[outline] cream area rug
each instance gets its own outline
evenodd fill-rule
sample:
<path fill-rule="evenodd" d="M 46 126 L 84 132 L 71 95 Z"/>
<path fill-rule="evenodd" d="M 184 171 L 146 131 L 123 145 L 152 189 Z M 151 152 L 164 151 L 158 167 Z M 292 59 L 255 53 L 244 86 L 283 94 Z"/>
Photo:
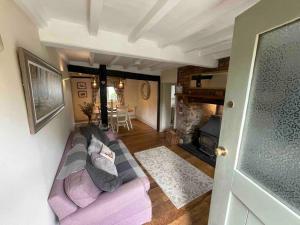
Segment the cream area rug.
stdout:
<path fill-rule="evenodd" d="M 195 167 L 185 160 L 164 146 L 162 146 L 139 152 L 134 154 L 137 159 L 148 172 L 175 206 L 178 209 L 182 207 L 196 198 L 204 194 L 212 189 L 213 183 L 213 179 L 208 176 Z"/>

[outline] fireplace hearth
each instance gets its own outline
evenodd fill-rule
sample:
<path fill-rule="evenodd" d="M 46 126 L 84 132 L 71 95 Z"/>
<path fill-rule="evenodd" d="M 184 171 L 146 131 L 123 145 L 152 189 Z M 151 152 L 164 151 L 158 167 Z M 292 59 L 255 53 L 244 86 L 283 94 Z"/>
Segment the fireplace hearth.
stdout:
<path fill-rule="evenodd" d="M 194 132 L 193 133 L 192 139 L 190 143 L 184 143 L 180 144 L 181 147 L 190 152 L 196 156 L 209 164 L 213 166 L 215 166 L 216 161 L 215 150 L 218 145 L 220 131 L 221 123 L 221 116 L 214 115 L 209 118 L 209 119 L 204 125 L 199 128 L 195 128 Z"/>

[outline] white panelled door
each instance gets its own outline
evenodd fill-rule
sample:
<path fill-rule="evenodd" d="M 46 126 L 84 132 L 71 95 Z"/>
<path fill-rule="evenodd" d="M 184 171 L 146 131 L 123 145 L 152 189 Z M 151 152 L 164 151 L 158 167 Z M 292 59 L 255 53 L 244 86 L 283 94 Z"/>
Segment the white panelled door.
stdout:
<path fill-rule="evenodd" d="M 228 82 L 219 145 L 225 148 L 218 148 L 219 155 L 217 161 L 209 221 L 209 225 L 300 225 L 300 18 L 300 0 L 262 0 L 236 19 Z"/>

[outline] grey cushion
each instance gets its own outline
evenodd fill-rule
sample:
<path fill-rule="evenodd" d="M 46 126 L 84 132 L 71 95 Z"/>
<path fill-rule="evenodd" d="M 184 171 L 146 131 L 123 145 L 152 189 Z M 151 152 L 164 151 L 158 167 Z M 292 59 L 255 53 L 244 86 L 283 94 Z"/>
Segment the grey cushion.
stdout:
<path fill-rule="evenodd" d="M 106 145 L 109 145 L 110 141 L 105 132 L 100 129 L 100 128 L 95 125 L 89 125 L 85 127 L 80 127 L 80 131 L 83 136 L 85 136 L 88 142 L 88 146 L 89 145 L 92 138 L 92 134 L 98 139 Z"/>
<path fill-rule="evenodd" d="M 122 183 L 122 179 L 119 177 L 106 172 L 106 171 L 96 168 L 92 163 L 91 158 L 89 155 L 87 158 L 86 165 L 86 169 L 94 183 L 97 187 L 103 191 L 112 192 L 118 188 Z"/>

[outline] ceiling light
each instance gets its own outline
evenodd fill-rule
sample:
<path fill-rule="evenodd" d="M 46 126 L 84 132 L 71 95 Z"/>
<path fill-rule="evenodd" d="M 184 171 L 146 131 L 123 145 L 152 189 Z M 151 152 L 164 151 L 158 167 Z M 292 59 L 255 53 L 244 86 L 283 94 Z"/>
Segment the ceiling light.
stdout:
<path fill-rule="evenodd" d="M 123 81 L 120 80 L 119 85 L 118 83 L 118 87 L 119 89 L 123 89 L 124 88 L 124 84 Z"/>
<path fill-rule="evenodd" d="M 92 83 L 92 87 L 94 88 L 97 88 L 97 83 L 95 77 Z"/>

